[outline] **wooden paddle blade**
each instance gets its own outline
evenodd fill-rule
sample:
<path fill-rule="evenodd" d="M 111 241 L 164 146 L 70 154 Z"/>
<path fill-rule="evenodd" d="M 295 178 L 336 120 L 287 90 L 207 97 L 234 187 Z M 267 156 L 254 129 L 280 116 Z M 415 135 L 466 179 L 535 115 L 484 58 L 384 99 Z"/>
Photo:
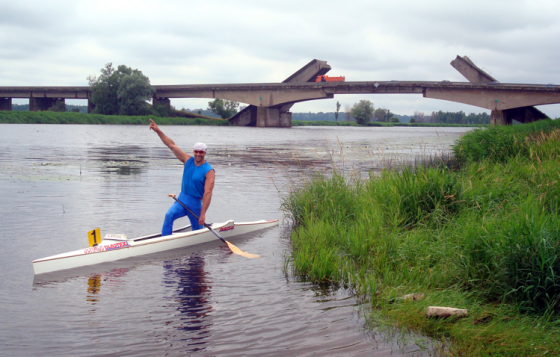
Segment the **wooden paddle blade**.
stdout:
<path fill-rule="evenodd" d="M 239 248 L 227 241 L 225 241 L 228 246 L 233 253 L 237 254 L 250 259 L 257 258 L 261 257 L 260 256 L 255 254 L 245 252 L 239 249 Z"/>

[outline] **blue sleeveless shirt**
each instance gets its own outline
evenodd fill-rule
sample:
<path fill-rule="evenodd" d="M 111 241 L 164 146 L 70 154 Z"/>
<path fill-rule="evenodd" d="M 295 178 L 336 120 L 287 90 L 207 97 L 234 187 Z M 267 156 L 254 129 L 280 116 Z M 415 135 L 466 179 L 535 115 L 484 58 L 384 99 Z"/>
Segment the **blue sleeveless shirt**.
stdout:
<path fill-rule="evenodd" d="M 195 165 L 194 157 L 190 157 L 184 165 L 184 169 L 181 188 L 183 193 L 193 197 L 202 199 L 204 194 L 205 179 L 206 175 L 209 171 L 213 169 L 207 162 L 199 166 Z"/>

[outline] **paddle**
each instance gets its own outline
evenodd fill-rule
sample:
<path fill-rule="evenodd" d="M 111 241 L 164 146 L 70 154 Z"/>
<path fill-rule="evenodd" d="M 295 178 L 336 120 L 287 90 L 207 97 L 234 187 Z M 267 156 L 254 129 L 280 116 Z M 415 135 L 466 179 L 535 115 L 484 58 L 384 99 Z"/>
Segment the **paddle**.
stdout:
<path fill-rule="evenodd" d="M 204 222 L 204 226 L 207 228 L 223 242 L 228 246 L 233 253 L 243 256 L 250 259 L 257 258 L 261 257 L 260 256 L 255 254 L 244 252 L 237 247 L 226 240 L 215 231 L 212 228 L 209 224 L 205 223 Z M 190 213 L 197 219 L 199 219 L 199 217 L 195 214 L 178 199 L 177 199 L 175 194 L 168 194 L 168 196 L 173 198 L 174 200 L 180 204 Z"/>

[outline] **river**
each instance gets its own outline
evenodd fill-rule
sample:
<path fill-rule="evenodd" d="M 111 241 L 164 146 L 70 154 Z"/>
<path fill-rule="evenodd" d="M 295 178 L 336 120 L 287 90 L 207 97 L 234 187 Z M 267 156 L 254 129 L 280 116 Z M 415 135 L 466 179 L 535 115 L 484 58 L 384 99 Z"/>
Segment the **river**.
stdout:
<path fill-rule="evenodd" d="M 430 343 L 426 337 L 403 334 L 390 336 L 382 331 L 363 329 L 366 323 L 360 304 L 349 290 L 322 287 L 296 279 L 285 266 L 285 257 L 290 254 L 290 227 L 280 211 L 281 199 L 290 183 L 310 172 L 332 170 L 333 166 L 362 173 L 445 150 L 467 128 L 347 127 L 245 128 L 241 127 L 164 126 L 162 130 L 186 151 L 198 140 L 210 146 L 206 158 L 216 170 L 216 186 L 207 219 L 212 222 L 281 219 L 281 225 L 232 242 L 245 251 L 261 255 L 259 259 L 249 260 L 233 254 L 219 241 L 185 249 L 97 266 L 42 278 L 33 274 L 32 260 L 86 247 L 88 230 L 100 227 L 102 233 L 122 233 L 132 237 L 160 231 L 165 211 L 172 203 L 167 193 L 179 193 L 182 165 L 147 126 L 37 125 L 0 124 L 0 268 L 0 354 L 8 356 L 54 355 L 59 356 L 152 356 L 157 355 L 276 356 L 428 356 Z M 176 222 L 176 226 L 189 221 L 185 218 Z"/>

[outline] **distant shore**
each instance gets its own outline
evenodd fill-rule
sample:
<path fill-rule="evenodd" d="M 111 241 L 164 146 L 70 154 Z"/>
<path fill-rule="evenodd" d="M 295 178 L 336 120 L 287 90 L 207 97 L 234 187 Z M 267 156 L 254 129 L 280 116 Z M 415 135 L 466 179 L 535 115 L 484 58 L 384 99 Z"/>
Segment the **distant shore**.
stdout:
<path fill-rule="evenodd" d="M 0 124 L 82 124 L 105 125 L 149 125 L 149 117 L 157 121 L 158 125 L 194 125 L 227 126 L 231 124 L 228 121 L 223 119 L 209 117 L 192 113 L 192 117 L 165 117 L 143 116 L 123 116 L 111 115 L 89 114 L 70 112 L 53 112 L 45 111 L 41 112 L 19 111 L 0 111 Z M 437 123 L 396 123 L 372 122 L 366 126 L 375 126 L 392 127 L 396 126 L 453 127 L 483 127 L 489 125 L 479 124 L 459 124 Z M 294 120 L 291 126 L 361 126 L 354 122 L 338 121 L 298 121 Z"/>
<path fill-rule="evenodd" d="M 364 126 L 391 127 L 397 126 L 414 127 L 483 127 L 490 126 L 487 124 L 461 124 L 439 123 L 404 123 L 382 122 L 371 122 Z M 292 121 L 292 126 L 354 126 L 358 127 L 363 126 L 356 123 L 357 122 L 335 121 Z"/>

